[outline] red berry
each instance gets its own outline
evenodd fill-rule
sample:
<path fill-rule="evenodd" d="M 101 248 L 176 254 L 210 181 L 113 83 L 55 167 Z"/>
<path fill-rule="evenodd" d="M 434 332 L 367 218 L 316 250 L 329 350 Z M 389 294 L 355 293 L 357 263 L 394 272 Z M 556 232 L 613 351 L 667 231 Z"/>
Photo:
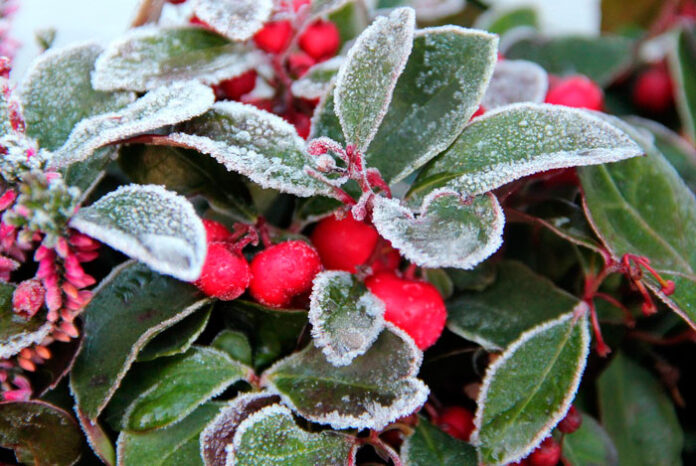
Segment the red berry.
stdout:
<path fill-rule="evenodd" d="M 475 118 L 484 114 L 486 110 L 482 105 L 479 105 L 477 109 L 470 119 L 471 120 L 475 119 Z"/>
<path fill-rule="evenodd" d="M 258 99 L 244 98 L 244 96 L 241 100 L 242 102 L 247 104 L 252 105 L 258 108 L 272 113 L 274 106 L 273 101 L 268 99 Z"/>
<path fill-rule="evenodd" d="M 379 237 L 377 230 L 372 226 L 354 219 L 351 213 L 339 220 L 333 215 L 320 221 L 311 235 L 311 240 L 318 252 L 325 268 L 332 270 L 341 270 L 356 273 L 356 267 L 364 264 L 372 255 Z"/>
<path fill-rule="evenodd" d="M 552 437 L 548 437 L 542 442 L 540 446 L 527 457 L 528 463 L 532 466 L 556 466 L 561 457 L 561 446 Z"/>
<path fill-rule="evenodd" d="M 303 113 L 295 112 L 285 115 L 284 118 L 292 124 L 294 125 L 297 132 L 303 139 L 307 139 L 310 133 L 311 127 L 311 118 Z"/>
<path fill-rule="evenodd" d="M 300 37 L 299 42 L 300 48 L 316 60 L 324 60 L 335 55 L 338 50 L 340 43 L 340 34 L 338 29 L 335 24 L 329 21 L 318 20 L 307 27 Z"/>
<path fill-rule="evenodd" d="M 167 3 L 176 4 L 174 5 L 182 4 L 186 2 L 186 0 L 166 0 L 169 2 Z"/>
<path fill-rule="evenodd" d="M 206 232 L 206 238 L 208 243 L 219 242 L 223 242 L 228 240 L 231 235 L 230 231 L 221 223 L 213 220 L 207 219 L 203 219 L 202 222 Z"/>
<path fill-rule="evenodd" d="M 557 427 L 560 432 L 567 434 L 573 433 L 581 426 L 582 422 L 582 417 L 580 413 L 574 406 L 571 406 L 566 415 L 559 423 Z"/>
<path fill-rule="evenodd" d="M 372 270 L 372 274 L 376 274 L 380 272 L 394 272 L 399 266 L 401 261 L 401 257 L 398 251 L 390 245 L 392 244 L 386 240 L 381 240 L 376 247 L 375 259 L 369 264 Z"/>
<path fill-rule="evenodd" d="M 257 73 L 255 70 L 250 70 L 234 78 L 222 81 L 218 85 L 228 99 L 239 100 L 240 97 L 250 92 L 254 89 L 256 83 Z"/>
<path fill-rule="evenodd" d="M 603 107 L 603 92 L 598 85 L 586 77 L 582 76 L 572 76 L 558 81 L 552 85 L 546 97 L 546 103 L 560 105 L 577 108 L 582 108 L 600 111 Z"/>
<path fill-rule="evenodd" d="M 293 297 L 304 294 L 310 290 L 315 275 L 321 271 L 321 263 L 319 255 L 310 245 L 303 241 L 293 240 L 274 245 L 257 254 L 252 261 L 251 266 L 252 278 L 249 289 L 253 298 L 261 304 L 273 307 L 287 307 L 292 301 Z"/>
<path fill-rule="evenodd" d="M 670 76 L 665 66 L 654 66 L 639 75 L 634 85 L 632 94 L 634 104 L 638 107 L 646 111 L 653 113 L 663 113 L 671 107 L 673 102 L 673 88 Z"/>
<path fill-rule="evenodd" d="M 294 76 L 300 77 L 304 75 L 310 67 L 316 63 L 316 60 L 307 54 L 303 52 L 299 52 L 293 54 L 289 56 L 288 63 L 289 69 Z"/>
<path fill-rule="evenodd" d="M 225 243 L 219 242 L 208 243 L 208 249 L 201 276 L 193 283 L 207 295 L 226 301 L 235 299 L 244 293 L 250 282 L 250 270 L 246 259 L 239 253 L 231 251 Z"/>
<path fill-rule="evenodd" d="M 474 429 L 474 415 L 467 409 L 460 406 L 451 406 L 446 408 L 439 414 L 438 423 L 440 428 L 451 436 L 460 440 L 469 441 L 470 436 Z"/>
<path fill-rule="evenodd" d="M 266 23 L 263 28 L 254 35 L 254 41 L 259 48 L 270 53 L 281 53 L 288 45 L 292 35 L 292 26 L 290 22 L 291 21 L 284 20 L 280 21 L 275 21 Z"/>
<path fill-rule="evenodd" d="M 444 302 L 436 288 L 429 283 L 422 281 L 403 279 L 390 272 L 381 272 L 366 279 L 365 283 L 369 290 L 385 303 L 385 319 L 403 330 L 413 338 L 417 346 L 421 349 L 426 349 L 435 343 L 440 336 L 444 328 L 447 314 Z"/>

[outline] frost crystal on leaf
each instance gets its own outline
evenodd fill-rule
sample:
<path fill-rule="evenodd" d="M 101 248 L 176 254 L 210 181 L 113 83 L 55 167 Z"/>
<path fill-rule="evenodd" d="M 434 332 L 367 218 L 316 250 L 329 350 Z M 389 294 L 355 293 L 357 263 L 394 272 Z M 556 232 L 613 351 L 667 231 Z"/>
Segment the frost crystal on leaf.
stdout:
<path fill-rule="evenodd" d="M 492 78 L 481 103 L 487 111 L 503 106 L 515 103 L 526 102 L 540 103 L 544 102 L 548 87 L 548 76 L 545 70 L 535 63 L 523 60 L 502 60 L 497 62 Z"/>
<path fill-rule="evenodd" d="M 160 128 L 181 122 L 202 114 L 214 104 L 214 94 L 209 87 L 194 81 L 189 82 L 178 82 L 168 86 L 155 89 L 131 104 L 117 111 L 94 116 L 81 121 L 73 130 L 65 144 L 55 152 L 50 162 L 52 167 L 64 167 L 72 163 L 86 159 L 100 147 Z"/>
<path fill-rule="evenodd" d="M 293 94 L 297 97 L 308 99 L 317 99 L 323 96 L 331 87 L 332 80 L 338 71 L 344 60 L 342 56 L 337 56 L 313 66 L 301 78 L 293 82 L 291 89 Z"/>
<path fill-rule="evenodd" d="M 7 359 L 17 354 L 24 348 L 41 343 L 50 333 L 53 325 L 49 322 L 44 322 L 42 326 L 38 318 L 28 323 L 27 328 L 23 329 L 16 328 L 16 326 L 2 329 L 2 337 L 0 340 L 0 359 Z M 6 316 L 3 315 L 2 322 L 4 328 L 6 323 Z M 12 330 L 13 334 L 8 334 L 7 330 Z M 15 320 L 25 320 L 22 318 L 16 318 Z"/>
<path fill-rule="evenodd" d="M 148 265 L 155 270 L 185 281 L 193 281 L 199 277 L 206 254 L 206 237 L 203 225 L 189 201 L 182 197 L 155 185 L 129 185 L 120 188 L 103 197 L 90 206 L 80 209 L 70 223 L 72 227 Z"/>
<path fill-rule="evenodd" d="M 274 4 L 271 0 L 196 0 L 193 9 L 196 17 L 210 26 L 219 33 L 232 40 L 243 41 L 253 36 L 263 25 L 268 20 Z"/>
<path fill-rule="evenodd" d="M 379 233 L 404 255 L 408 260 L 424 267 L 453 267 L 465 269 L 471 269 L 495 252 L 502 243 L 502 234 L 504 223 L 504 215 L 496 198 L 491 194 L 466 199 L 451 190 L 442 189 L 431 192 L 423 202 L 420 215 L 416 216 L 410 209 L 401 205 L 399 200 L 376 197 L 374 202 L 373 221 Z"/>
<path fill-rule="evenodd" d="M 162 28 L 151 26 L 146 26 L 128 32 L 125 36 L 109 45 L 106 50 L 97 60 L 91 82 L 96 90 L 108 90 L 125 89 L 142 92 L 177 81 L 188 80 L 197 80 L 205 84 L 214 84 L 240 75 L 266 61 L 264 55 L 249 44 L 232 43 L 215 33 L 199 27 L 178 27 Z"/>
<path fill-rule="evenodd" d="M 316 346 L 321 349 L 329 362 L 336 366 L 346 366 L 356 357 L 366 352 L 380 333 L 384 325 L 384 303 L 366 289 L 364 285 L 348 272 L 329 271 L 321 273 L 315 277 L 310 301 L 309 320 L 312 325 L 312 335 Z"/>
<path fill-rule="evenodd" d="M 399 8 L 386 17 L 379 17 L 358 37 L 338 72 L 334 92 L 336 111 L 347 142 L 356 146 L 358 150 L 364 151 L 376 133 L 391 101 L 393 91 L 399 77 L 405 66 L 412 48 L 415 25 L 415 14 L 412 8 Z"/>

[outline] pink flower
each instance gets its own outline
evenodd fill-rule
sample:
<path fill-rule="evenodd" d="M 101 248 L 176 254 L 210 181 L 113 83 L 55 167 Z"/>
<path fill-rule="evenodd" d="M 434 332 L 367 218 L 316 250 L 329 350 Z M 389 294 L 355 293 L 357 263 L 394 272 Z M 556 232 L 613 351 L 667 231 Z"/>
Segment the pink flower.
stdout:
<path fill-rule="evenodd" d="M 43 304 L 46 292 L 40 281 L 35 279 L 22 281 L 15 290 L 12 297 L 13 307 L 13 311 L 19 315 L 27 319 L 31 318 L 36 314 Z"/>

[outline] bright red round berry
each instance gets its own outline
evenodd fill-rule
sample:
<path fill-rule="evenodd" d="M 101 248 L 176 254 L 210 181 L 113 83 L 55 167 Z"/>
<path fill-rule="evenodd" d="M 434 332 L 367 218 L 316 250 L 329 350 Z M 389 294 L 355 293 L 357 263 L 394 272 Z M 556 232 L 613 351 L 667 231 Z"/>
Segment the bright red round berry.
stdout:
<path fill-rule="evenodd" d="M 552 437 L 548 437 L 542 442 L 540 446 L 527 457 L 528 464 L 532 466 L 556 466 L 560 459 L 562 454 L 561 447 Z"/>
<path fill-rule="evenodd" d="M 174 4 L 176 5 L 185 3 L 188 0 L 167 0 L 168 2 L 169 3 Z"/>
<path fill-rule="evenodd" d="M 282 52 L 288 45 L 292 35 L 293 30 L 290 21 L 284 20 L 265 23 L 263 28 L 254 35 L 254 41 L 259 48 L 267 52 L 276 54 Z"/>
<path fill-rule="evenodd" d="M 381 239 L 376 247 L 375 255 L 373 253 L 374 260 L 369 264 L 372 270 L 372 274 L 376 274 L 380 272 L 394 272 L 399 266 L 401 262 L 401 257 L 398 251 L 386 240 Z"/>
<path fill-rule="evenodd" d="M 579 411 L 574 406 L 571 406 L 566 415 L 559 423 L 557 427 L 559 431 L 566 434 L 570 434 L 574 432 L 581 426 L 582 422 L 582 417 Z"/>
<path fill-rule="evenodd" d="M 572 76 L 558 81 L 552 85 L 546 97 L 546 103 L 566 106 L 576 108 L 582 108 L 600 111 L 603 109 L 603 92 L 599 86 L 591 80 L 583 76 Z"/>
<path fill-rule="evenodd" d="M 334 23 L 329 21 L 318 20 L 307 27 L 300 37 L 299 42 L 300 48 L 313 58 L 320 61 L 334 56 L 338 50 L 340 43 L 340 34 L 338 29 Z"/>
<path fill-rule="evenodd" d="M 447 314 L 444 302 L 438 291 L 432 284 L 422 281 L 403 279 L 390 272 L 381 272 L 366 279 L 365 283 L 369 290 L 385 303 L 385 319 L 403 330 L 412 337 L 419 349 L 425 349 L 433 345 L 440 336 L 444 328 Z"/>
<path fill-rule="evenodd" d="M 235 299 L 244 293 L 249 284 L 251 279 L 249 266 L 245 258 L 239 253 L 230 250 L 227 244 L 220 242 L 213 242 L 208 244 L 208 249 L 201 276 L 193 283 L 206 295 L 227 301 Z"/>
<path fill-rule="evenodd" d="M 230 231 L 224 225 L 219 222 L 213 220 L 207 219 L 203 219 L 202 221 L 204 228 L 206 232 L 206 238 L 208 243 L 219 242 L 227 241 L 231 235 Z"/>
<path fill-rule="evenodd" d="M 291 303 L 294 297 L 306 293 L 311 289 L 313 279 L 321 270 L 321 260 L 315 249 L 305 242 L 300 240 L 293 240 L 274 245 L 257 254 L 253 259 L 251 265 L 252 278 L 249 289 L 253 298 L 261 304 L 272 307 L 286 307 Z"/>
<path fill-rule="evenodd" d="M 288 60 L 288 65 L 290 72 L 294 75 L 298 77 L 302 77 L 306 73 L 308 69 L 316 63 L 316 60 L 307 54 L 303 52 L 299 52 L 291 55 Z"/>
<path fill-rule="evenodd" d="M 356 267 L 364 264 L 372 255 L 379 237 L 377 230 L 372 226 L 354 219 L 351 213 L 339 220 L 333 215 L 323 219 L 318 223 L 311 236 L 311 240 L 318 252 L 325 268 L 332 270 L 340 270 L 355 273 Z"/>
<path fill-rule="evenodd" d="M 308 139 L 311 129 L 311 118 L 305 114 L 298 112 L 294 111 L 290 113 L 285 115 L 284 114 L 284 118 L 294 126 L 299 136 L 304 139 Z"/>
<path fill-rule="evenodd" d="M 650 68 L 639 75 L 634 85 L 632 94 L 634 104 L 638 107 L 646 111 L 659 114 L 664 112 L 672 106 L 673 102 L 673 87 L 670 75 L 665 66 L 658 65 Z"/>
<path fill-rule="evenodd" d="M 438 424 L 440 428 L 451 436 L 460 440 L 469 441 L 470 436 L 474 429 L 474 415 L 467 409 L 460 406 L 452 406 L 444 408 L 438 418 Z"/>
<path fill-rule="evenodd" d="M 218 85 L 227 98 L 234 100 L 239 100 L 240 97 L 252 91 L 255 87 L 257 76 L 257 72 L 252 69 L 234 78 L 222 81 Z"/>

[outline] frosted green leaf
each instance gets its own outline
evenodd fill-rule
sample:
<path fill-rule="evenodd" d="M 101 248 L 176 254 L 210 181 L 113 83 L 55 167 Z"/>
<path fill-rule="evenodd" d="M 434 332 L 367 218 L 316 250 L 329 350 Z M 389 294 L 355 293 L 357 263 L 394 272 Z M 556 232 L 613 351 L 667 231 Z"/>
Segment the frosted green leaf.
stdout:
<path fill-rule="evenodd" d="M 315 346 L 321 349 L 329 362 L 336 366 L 346 366 L 356 357 L 366 352 L 380 333 L 384 325 L 384 303 L 370 293 L 362 282 L 348 272 L 336 271 L 328 271 L 319 273 L 314 279 L 308 316 L 309 321 L 312 325 L 312 334 Z"/>
<path fill-rule="evenodd" d="M 205 230 L 193 207 L 187 199 L 155 185 L 128 185 L 120 188 L 106 195 L 90 206 L 80 209 L 70 222 L 70 226 L 146 264 L 157 271 L 185 281 L 195 281 L 200 275 L 207 249 Z"/>
<path fill-rule="evenodd" d="M 502 60 L 497 62 L 492 78 L 481 103 L 487 111 L 510 104 L 525 102 L 540 103 L 544 102 L 548 88 L 548 76 L 545 70 L 535 63 L 523 60 Z"/>
<path fill-rule="evenodd" d="M 177 82 L 168 86 L 157 88 L 129 105 L 119 110 L 86 118 L 76 125 L 67 140 L 54 154 L 50 161 L 52 167 L 64 167 L 72 163 L 87 159 L 99 148 L 116 142 L 167 126 L 181 122 L 202 114 L 214 104 L 214 94 L 208 86 L 195 82 Z"/>
<path fill-rule="evenodd" d="M 9 85 L 9 81 L 5 78 L 0 78 L 0 137 L 3 137 L 13 131 L 12 125 L 10 119 Z"/>
<path fill-rule="evenodd" d="M 329 362 L 321 351 L 313 345 L 309 345 L 303 350 L 277 362 L 263 374 L 261 383 L 272 391 L 279 394 L 285 403 L 303 417 L 314 422 L 331 425 L 334 429 L 357 428 L 369 428 L 379 430 L 391 422 L 416 410 L 426 401 L 429 391 L 426 385 L 415 377 L 420 367 L 422 354 L 411 338 L 402 331 L 387 323 L 387 330 L 383 331 L 366 353 L 356 358 L 348 366 L 336 367 Z"/>
<path fill-rule="evenodd" d="M 166 356 L 170 356 L 183 353 L 189 349 L 205 328 L 209 320 L 212 307 L 186 317 L 182 321 L 167 329 L 152 339 L 139 353 L 137 357 L 137 362 L 149 361 Z"/>
<path fill-rule="evenodd" d="M 399 77 L 403 71 L 412 48 L 415 25 L 415 14 L 412 8 L 401 8 L 393 11 L 388 17 L 379 17 L 359 35 L 337 73 L 334 94 L 336 112 L 348 144 L 355 145 L 360 152 L 364 151 L 376 133 L 391 101 L 392 93 Z"/>
<path fill-rule="evenodd" d="M 223 329 L 220 333 L 219 332 L 209 346 L 224 351 L 234 359 L 241 362 L 246 365 L 251 366 L 253 365 L 253 351 L 247 337 L 243 332 L 227 329 Z"/>
<path fill-rule="evenodd" d="M 337 56 L 325 61 L 317 64 L 313 66 L 300 78 L 292 83 L 291 90 L 293 94 L 297 97 L 308 99 L 317 99 L 323 96 L 331 87 L 332 81 L 344 60 L 342 56 Z"/>
<path fill-rule="evenodd" d="M 265 61 L 262 53 L 256 50 L 249 44 L 232 43 L 215 33 L 199 27 L 171 27 L 163 28 L 150 26 L 130 30 L 121 38 L 110 44 L 96 62 L 92 82 L 95 89 L 104 90 L 126 89 L 142 92 L 178 81 L 187 80 L 196 80 L 206 84 L 213 84 L 240 75 Z"/>
<path fill-rule="evenodd" d="M 321 137 L 327 137 L 345 146 L 345 140 L 341 126 L 335 111 L 334 92 L 335 84 L 330 82 L 329 88 L 323 96 L 315 109 L 311 122 L 311 128 L 309 140 Z"/>
<path fill-rule="evenodd" d="M 533 7 L 527 6 L 523 6 L 507 8 L 497 6 L 486 11 L 477 17 L 474 27 L 488 31 L 502 36 L 516 28 L 524 28 L 539 29 L 539 20 L 537 10 Z"/>
<path fill-rule="evenodd" d="M 135 97 L 132 92 L 100 92 L 93 89 L 91 83 L 91 75 L 97 58 L 103 50 L 101 46 L 94 44 L 81 44 L 58 49 L 52 49 L 40 55 L 33 63 L 20 85 L 19 97 L 23 110 L 27 134 L 36 139 L 41 147 L 52 151 L 58 149 L 65 142 L 75 126 L 84 119 L 98 114 L 116 111 L 131 103 Z"/>
<path fill-rule="evenodd" d="M 403 179 L 452 144 L 476 110 L 491 77 L 497 58 L 497 37 L 482 31 L 467 29 L 454 26 L 421 29 L 416 32 L 411 54 L 394 90 L 389 108 L 376 135 L 368 148 L 366 155 L 367 165 L 378 169 L 387 182 L 392 183 Z"/>
<path fill-rule="evenodd" d="M 6 359 L 18 353 L 24 348 L 41 342 L 50 332 L 52 328 L 52 323 L 47 323 L 43 314 L 35 315 L 32 319 L 28 320 L 20 316 L 13 311 L 12 298 L 15 288 L 15 286 L 9 283 L 0 282 L 0 359 Z"/>
<path fill-rule="evenodd" d="M 566 435 L 563 440 L 563 456 L 574 466 L 618 466 L 618 454 L 610 436 L 598 422 L 593 418 L 583 413 L 581 427 L 570 435 Z M 613 391 L 617 387 L 611 387 Z"/>
<path fill-rule="evenodd" d="M 374 203 L 373 222 L 379 233 L 393 245 L 408 260 L 423 267 L 452 267 L 464 269 L 471 269 L 496 251 L 501 246 L 504 221 L 504 215 L 496 198 L 491 194 L 465 199 L 455 192 L 447 190 L 437 190 L 429 194 L 423 202 L 420 214 L 416 216 L 409 208 L 402 206 L 399 200 L 376 197 Z"/>
<path fill-rule="evenodd" d="M 226 466 L 289 466 L 350 464 L 355 455 L 354 442 L 351 437 L 331 431 L 316 433 L 306 432 L 297 426 L 289 409 L 281 405 L 272 405 L 261 409 L 244 420 L 237 429 L 232 443 L 228 445 Z"/>
<path fill-rule="evenodd" d="M 696 69 L 696 28 L 684 25 L 676 34 L 674 47 L 670 47 L 669 59 L 671 76 L 675 84 L 675 99 L 684 130 L 692 140 L 696 139 L 696 79 L 695 75 Z"/>
<path fill-rule="evenodd" d="M 433 189 L 444 187 L 469 195 L 480 194 L 494 189 L 519 178 L 542 171 L 559 168 L 607 163 L 640 155 L 644 152 L 628 135 L 602 118 L 586 111 L 567 107 L 544 104 L 513 104 L 485 114 L 470 123 L 451 147 L 423 169 L 411 189 L 411 194 L 423 195 Z"/>
<path fill-rule="evenodd" d="M 564 417 L 574 398 L 584 370 L 589 352 L 590 338 L 586 307 L 575 313 L 569 313 L 540 325 L 524 333 L 503 352 L 499 358 L 488 367 L 477 401 L 478 406 L 474 422 L 476 428 L 470 440 L 478 449 L 479 463 L 500 465 L 516 461 L 527 456 L 551 431 L 556 424 Z"/>
<path fill-rule="evenodd" d="M 224 165 L 228 170 L 241 173 L 265 188 L 270 188 L 304 197 L 309 197 L 320 194 L 331 195 L 329 187 L 306 173 L 305 167 L 313 162 L 305 151 L 305 142 L 297 133 L 294 127 L 280 117 L 248 105 L 237 102 L 228 101 L 216 103 L 210 111 L 200 117 L 177 127 L 176 132 L 166 137 L 170 143 L 195 149 L 211 156 Z"/>
<path fill-rule="evenodd" d="M 106 465 L 114 465 L 116 462 L 116 453 L 111 440 L 97 420 L 91 420 L 80 410 L 78 406 L 74 406 L 74 410 L 81 428 L 90 447 L 97 457 Z"/>
<path fill-rule="evenodd" d="M 313 0 L 311 3 L 309 12 L 308 19 L 312 19 L 317 16 L 325 15 L 334 11 L 341 7 L 345 4 L 351 0 Z"/>
<path fill-rule="evenodd" d="M 196 0 L 193 6 L 193 11 L 197 18 L 204 22 L 217 32 L 231 40 L 242 41 L 249 39 L 258 31 L 269 18 L 273 7 L 273 0 Z"/>
<path fill-rule="evenodd" d="M 453 437 L 436 427 L 428 421 L 420 417 L 412 435 L 406 438 L 401 448 L 401 458 L 404 466 L 449 466 L 453 465 L 464 466 L 477 466 L 477 458 L 475 449 L 469 444 Z"/>

